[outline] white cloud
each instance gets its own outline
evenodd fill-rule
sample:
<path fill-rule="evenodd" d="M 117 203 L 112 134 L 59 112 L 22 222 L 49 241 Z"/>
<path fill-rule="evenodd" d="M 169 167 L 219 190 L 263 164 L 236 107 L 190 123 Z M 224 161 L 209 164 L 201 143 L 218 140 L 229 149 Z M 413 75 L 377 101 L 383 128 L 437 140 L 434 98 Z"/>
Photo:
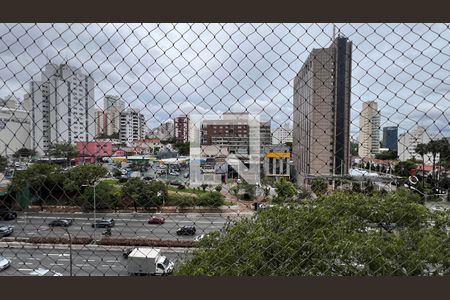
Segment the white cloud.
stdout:
<path fill-rule="evenodd" d="M 99 106 L 105 94 L 116 94 L 122 96 L 130 106 L 141 108 L 153 127 L 169 118 L 194 109 L 202 113 L 247 110 L 255 114 L 261 113 L 271 119 L 275 127 L 292 119 L 293 79 L 312 49 L 329 46 L 333 29 L 331 24 L 0 24 L 0 97 L 11 93 L 21 97 L 28 87 L 29 81 L 37 76 L 49 59 L 56 64 L 65 61 L 91 74 L 97 82 L 96 97 Z M 445 24 L 336 24 L 339 30 L 353 42 L 352 103 L 352 135 L 356 137 L 359 123 L 358 116 L 363 101 L 378 100 L 382 115 L 381 125 L 399 125 L 402 132 L 419 121 L 450 136 L 449 126 L 450 50 L 448 46 L 449 26 Z"/>

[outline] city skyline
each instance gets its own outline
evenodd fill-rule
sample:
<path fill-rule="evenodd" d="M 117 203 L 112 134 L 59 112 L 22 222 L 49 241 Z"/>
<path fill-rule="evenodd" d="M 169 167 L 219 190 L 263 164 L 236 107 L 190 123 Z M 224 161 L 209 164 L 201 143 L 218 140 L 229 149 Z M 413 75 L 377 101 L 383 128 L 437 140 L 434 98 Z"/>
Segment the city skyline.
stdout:
<path fill-rule="evenodd" d="M 50 61 L 54 63 L 67 62 L 92 75 L 96 82 L 96 106 L 100 107 L 104 95 L 115 94 L 125 100 L 127 106 L 137 107 L 144 113 L 149 127 L 155 128 L 167 119 L 192 112 L 208 114 L 212 111 L 220 114 L 228 110 L 228 104 L 236 104 L 236 111 L 248 110 L 253 114 L 264 113 L 270 116 L 274 127 L 288 121 L 293 111 L 289 108 L 293 100 L 291 90 L 295 74 L 312 48 L 323 47 L 331 42 L 332 24 L 282 24 L 246 24 L 239 27 L 235 24 L 211 25 L 162 24 L 152 31 L 152 36 L 145 38 L 145 34 L 157 26 L 152 24 L 121 26 L 108 23 L 103 30 L 105 35 L 97 40 L 80 37 L 80 41 L 86 43 L 86 49 L 80 49 L 78 44 L 68 43 L 70 32 L 67 28 L 78 30 L 79 24 L 21 24 L 24 29 L 33 26 L 49 29 L 48 40 L 62 37 L 52 45 L 32 42 L 33 36 L 24 35 L 20 40 L 25 44 L 32 43 L 27 49 L 28 55 L 23 54 L 16 56 L 19 63 L 11 61 L 7 53 L 23 53 L 20 43 L 13 43 L 8 35 L 0 42 L 1 57 L 8 67 L 0 71 L 3 85 L 0 89 L 0 96 L 12 94 L 22 99 L 26 91 L 26 84 Z M 353 27 L 346 24 L 336 24 L 338 31 L 352 40 L 356 47 L 353 56 L 351 111 L 351 136 L 356 138 L 358 131 L 358 114 L 364 101 L 377 98 L 382 113 L 380 127 L 399 125 L 399 132 L 405 131 L 420 123 L 431 131 L 443 132 L 445 136 L 450 136 L 447 114 L 436 107 L 450 107 L 445 95 L 449 89 L 450 81 L 444 71 L 450 63 L 445 59 L 450 53 L 443 38 L 430 39 L 429 27 L 444 36 L 450 29 L 442 24 L 382 24 L 373 29 L 369 24 L 359 24 Z M 100 44 L 116 30 L 132 33 L 127 41 L 130 47 L 122 47 L 123 41 L 119 36 Z M 254 32 L 260 33 L 248 42 L 236 32 Z M 1 24 L 0 32 L 20 30 L 17 26 Z M 233 44 L 224 46 L 226 36 L 234 36 L 233 41 L 242 47 Z M 155 41 L 167 32 L 167 43 L 159 45 Z M 86 27 L 88 32 L 94 34 L 98 29 L 94 23 Z M 197 40 L 192 37 L 207 27 L 211 34 L 199 34 Z M 135 48 L 137 57 L 131 58 L 127 55 L 131 48 Z M 260 41 L 259 51 L 267 54 L 262 57 L 253 45 Z M 402 48 L 415 44 L 414 49 L 403 52 Z M 95 61 L 105 61 L 100 68 L 95 68 Z M 367 44 L 364 34 L 370 35 L 371 45 Z M 186 46 L 184 40 L 192 41 L 191 49 Z M 182 40 L 176 30 L 186 32 Z M 212 41 L 207 49 L 203 46 L 206 40 Z M 428 79 L 425 85 L 420 84 L 420 78 Z M 34 64 L 26 64 L 32 56 Z M 396 40 L 399 35 L 405 38 L 400 41 Z M 180 57 L 169 65 L 173 57 Z M 215 58 L 210 54 L 218 52 Z M 169 73 L 173 79 L 168 82 Z M 430 64 L 430 56 L 435 57 Z M 145 46 L 149 51 L 143 52 Z M 420 104 L 420 109 L 414 109 Z"/>

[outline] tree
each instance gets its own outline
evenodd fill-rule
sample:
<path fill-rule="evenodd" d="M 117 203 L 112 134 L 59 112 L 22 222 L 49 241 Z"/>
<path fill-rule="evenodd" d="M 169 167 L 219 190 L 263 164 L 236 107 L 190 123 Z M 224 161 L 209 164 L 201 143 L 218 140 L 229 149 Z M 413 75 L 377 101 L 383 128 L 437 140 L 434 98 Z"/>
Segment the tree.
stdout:
<path fill-rule="evenodd" d="M 429 152 L 431 152 L 433 160 L 432 175 L 433 183 L 437 182 L 436 181 L 436 171 L 435 173 L 436 167 L 436 157 L 441 151 L 442 143 L 437 140 L 431 140 L 427 145 Z"/>
<path fill-rule="evenodd" d="M 54 143 L 49 146 L 48 155 L 52 157 L 59 158 L 65 158 L 67 162 L 68 161 L 72 158 L 76 157 L 80 154 L 79 153 L 75 146 L 69 143 Z"/>
<path fill-rule="evenodd" d="M 394 171 L 396 175 L 401 176 L 408 176 L 410 175 L 410 171 L 411 169 L 415 169 L 418 163 L 412 160 L 407 160 L 405 161 L 399 162 L 395 167 Z"/>
<path fill-rule="evenodd" d="M 13 157 L 17 158 L 26 157 L 31 157 L 36 155 L 36 151 L 31 149 L 26 148 L 22 148 L 18 150 L 13 154 Z"/>
<path fill-rule="evenodd" d="M 201 206 L 218 207 L 224 204 L 224 195 L 223 195 L 219 192 L 210 192 L 212 193 L 208 193 L 200 195 L 197 202 L 197 205 Z"/>
<path fill-rule="evenodd" d="M 388 150 L 388 151 L 377 153 L 375 156 L 376 159 L 385 160 L 394 160 L 398 158 L 397 151 Z"/>
<path fill-rule="evenodd" d="M 235 197 L 237 201 L 238 199 L 240 188 L 238 185 L 233 185 L 230 189 L 231 192 Z"/>
<path fill-rule="evenodd" d="M 0 156 L 0 172 L 4 172 L 7 166 L 8 162 L 7 158 L 6 158 L 2 156 Z"/>
<path fill-rule="evenodd" d="M 328 189 L 328 184 L 323 178 L 317 177 L 313 179 L 311 183 L 311 190 L 317 195 L 322 195 L 326 193 Z"/>
<path fill-rule="evenodd" d="M 41 207 L 42 210 L 45 202 L 52 200 L 58 200 L 60 196 L 64 193 L 63 184 L 64 177 L 60 167 L 54 164 L 37 163 L 32 165 L 25 170 L 17 171 L 16 172 L 8 189 L 10 193 L 15 193 L 29 189 L 31 195 Z"/>
<path fill-rule="evenodd" d="M 108 172 L 103 166 L 99 165 L 94 165 L 88 164 L 90 165 L 80 165 L 73 168 L 69 170 L 66 174 L 66 179 L 64 182 L 64 188 L 70 193 L 80 194 L 83 186 L 92 186 L 97 180 L 106 176 Z"/>
<path fill-rule="evenodd" d="M 215 187 L 215 191 L 220 193 L 222 189 L 222 185 L 218 185 Z"/>
<path fill-rule="evenodd" d="M 421 156 L 422 160 L 422 187 L 424 190 L 425 184 L 425 155 L 429 152 L 426 144 L 420 143 L 422 144 L 418 144 L 415 149 L 415 152 Z"/>
<path fill-rule="evenodd" d="M 177 271 L 178 275 L 241 276 L 390 276 L 450 275 L 450 242 L 444 228 L 450 224 L 449 216 L 444 213 L 434 213 L 427 210 L 423 205 L 417 204 L 417 196 L 400 188 L 400 191 L 382 196 L 378 194 L 368 195 L 339 192 L 313 200 L 303 201 L 297 208 L 279 207 L 267 209 L 258 213 L 258 217 L 229 221 L 221 232 L 213 232 L 199 242 L 190 259 L 181 263 Z"/>
<path fill-rule="evenodd" d="M 297 193 L 297 190 L 293 183 L 290 182 L 283 178 L 280 178 L 279 180 L 274 183 L 275 188 L 277 195 L 272 201 L 275 203 L 281 203 L 286 202 L 292 200 Z"/>
<path fill-rule="evenodd" d="M 209 185 L 207 184 L 202 184 L 200 187 L 202 188 L 203 192 L 205 192 Z"/>
<path fill-rule="evenodd" d="M 177 141 L 174 145 L 174 148 L 178 150 L 179 155 L 184 156 L 188 156 L 190 152 L 190 143 L 188 142 L 181 142 Z"/>
<path fill-rule="evenodd" d="M 354 156 L 358 156 L 358 151 L 359 147 L 358 143 L 354 143 L 352 142 L 350 143 L 350 147 L 351 155 Z"/>
<path fill-rule="evenodd" d="M 137 207 L 146 208 L 161 207 L 168 199 L 168 192 L 167 187 L 164 183 L 156 181 L 146 182 L 139 178 L 135 177 L 128 180 L 123 187 L 123 196 L 128 199 L 132 201 L 135 211 L 137 211 Z"/>

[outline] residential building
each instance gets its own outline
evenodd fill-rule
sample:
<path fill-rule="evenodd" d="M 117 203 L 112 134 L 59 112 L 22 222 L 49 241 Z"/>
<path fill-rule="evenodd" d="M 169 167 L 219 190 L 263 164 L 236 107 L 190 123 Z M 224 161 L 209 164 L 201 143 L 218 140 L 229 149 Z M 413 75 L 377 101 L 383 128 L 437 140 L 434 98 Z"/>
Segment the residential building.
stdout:
<path fill-rule="evenodd" d="M 270 145 L 264 146 L 264 160 L 263 164 L 264 174 L 267 177 L 273 177 L 277 178 L 282 177 L 290 177 L 291 155 L 290 149 L 287 145 L 278 144 L 276 145 Z"/>
<path fill-rule="evenodd" d="M 125 109 L 125 105 L 123 100 L 118 96 L 106 95 L 104 98 L 104 110 L 100 110 L 96 112 L 96 135 L 98 136 L 102 135 L 107 136 L 111 136 L 118 135 L 120 130 L 120 115 Z"/>
<path fill-rule="evenodd" d="M 224 113 L 221 120 L 204 120 L 201 127 L 201 145 L 214 145 L 227 148 L 228 152 L 238 155 L 250 155 L 250 146 L 257 146 L 260 150 L 262 146 L 270 144 L 271 138 L 271 130 L 270 121 L 256 121 L 247 113 Z M 258 122 L 252 126 L 250 125 L 252 121 Z M 256 145 L 251 145 L 251 140 L 258 144 Z M 256 129 L 258 133 L 254 132 Z"/>
<path fill-rule="evenodd" d="M 397 151 L 398 149 L 398 127 L 396 126 L 389 126 L 383 128 L 383 134 L 382 143 L 384 148 L 387 148 L 392 151 Z"/>
<path fill-rule="evenodd" d="M 174 123 L 172 120 L 168 120 L 160 125 L 160 126 L 154 129 L 147 133 L 148 136 L 160 139 L 162 141 L 172 140 L 175 136 Z"/>
<path fill-rule="evenodd" d="M 359 136 L 359 142 L 358 155 L 362 158 L 371 157 L 380 152 L 380 113 L 378 110 L 378 105 L 376 101 L 368 101 L 363 103 L 361 112 L 359 118 L 360 129 Z"/>
<path fill-rule="evenodd" d="M 84 142 L 91 141 L 94 137 L 95 133 L 94 92 L 95 83 L 91 76 L 83 74 L 81 71 L 67 64 L 47 64 L 42 72 L 40 80 L 31 82 L 31 89 L 30 93 L 31 103 L 31 141 L 31 147 L 41 154 L 46 153 L 51 143 L 67 143 L 74 144 L 79 141 Z"/>
<path fill-rule="evenodd" d="M 140 140 L 145 138 L 144 133 L 145 122 L 144 115 L 137 110 L 133 109 L 129 109 L 124 111 L 120 114 L 120 123 L 119 138 L 121 142 L 130 145 L 133 141 Z"/>
<path fill-rule="evenodd" d="M 0 103 L 0 156 L 11 156 L 18 150 L 22 148 L 31 149 L 30 123 L 29 112 L 24 110 L 19 109 L 18 110 L 13 102 L 9 101 L 8 103 Z M 5 104 L 5 106 L 1 105 Z"/>
<path fill-rule="evenodd" d="M 350 159 L 350 100 L 352 49 L 352 42 L 343 37 L 337 37 L 329 48 L 313 49 L 311 53 L 294 79 L 293 154 L 294 166 L 298 176 L 295 176 L 299 185 L 305 185 L 305 179 L 316 176 L 344 175 L 348 174 Z"/>
<path fill-rule="evenodd" d="M 274 145 L 281 144 L 292 143 L 292 129 L 288 123 L 285 123 L 284 125 L 277 128 L 273 130 L 272 135 L 272 144 Z"/>
<path fill-rule="evenodd" d="M 174 131 L 175 137 L 177 141 L 185 143 L 189 141 L 189 117 L 187 116 L 182 116 L 174 119 Z"/>
<path fill-rule="evenodd" d="M 399 160 L 403 161 L 415 158 L 415 159 L 422 160 L 421 156 L 415 152 L 416 146 L 419 144 L 426 144 L 433 140 L 442 138 L 443 137 L 439 134 L 430 135 L 423 126 L 417 126 L 408 131 L 399 135 L 398 144 L 398 152 Z M 432 164 L 432 153 L 425 154 L 425 164 Z M 439 161 L 439 153 L 436 158 L 436 161 Z"/>

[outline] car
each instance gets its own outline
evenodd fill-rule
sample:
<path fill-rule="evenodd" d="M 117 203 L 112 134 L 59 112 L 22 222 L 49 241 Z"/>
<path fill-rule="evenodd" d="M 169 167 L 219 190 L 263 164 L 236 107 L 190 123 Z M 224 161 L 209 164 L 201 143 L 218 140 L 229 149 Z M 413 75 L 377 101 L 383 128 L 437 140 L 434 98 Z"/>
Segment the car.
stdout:
<path fill-rule="evenodd" d="M 107 228 L 114 227 L 115 223 L 115 221 L 113 219 L 109 218 L 108 219 L 104 219 L 96 220 L 96 222 L 92 224 L 91 223 L 92 228 Z"/>
<path fill-rule="evenodd" d="M 14 230 L 12 226 L 3 226 L 1 227 L 0 228 L 0 238 L 10 236 L 13 232 Z"/>
<path fill-rule="evenodd" d="M 17 218 L 17 213 L 6 208 L 0 208 L 0 219 L 5 220 L 13 220 Z"/>
<path fill-rule="evenodd" d="M 164 224 L 165 222 L 165 218 L 160 216 L 153 216 L 148 220 L 148 224 Z"/>
<path fill-rule="evenodd" d="M 195 226 L 184 226 L 180 228 L 176 231 L 177 236 L 178 235 L 195 235 L 196 231 L 196 230 Z"/>
<path fill-rule="evenodd" d="M 205 234 L 201 234 L 201 235 L 195 237 L 194 241 L 197 242 L 201 241 L 205 236 Z"/>
<path fill-rule="evenodd" d="M 4 257 L 0 256 L 0 271 L 2 271 L 10 267 L 11 263 L 11 261 Z"/>
<path fill-rule="evenodd" d="M 431 206 L 430 209 L 431 211 L 435 212 L 439 211 L 440 212 L 445 212 L 449 209 L 442 207 L 444 206 L 438 205 L 433 205 L 435 206 Z"/>
<path fill-rule="evenodd" d="M 69 227 L 71 224 L 72 226 L 73 220 L 71 219 L 57 219 L 52 221 L 47 225 L 50 227 Z"/>
<path fill-rule="evenodd" d="M 123 257 L 123 258 L 127 259 L 130 254 L 134 249 L 135 248 L 128 248 L 122 251 L 124 252 L 122 253 Z"/>

